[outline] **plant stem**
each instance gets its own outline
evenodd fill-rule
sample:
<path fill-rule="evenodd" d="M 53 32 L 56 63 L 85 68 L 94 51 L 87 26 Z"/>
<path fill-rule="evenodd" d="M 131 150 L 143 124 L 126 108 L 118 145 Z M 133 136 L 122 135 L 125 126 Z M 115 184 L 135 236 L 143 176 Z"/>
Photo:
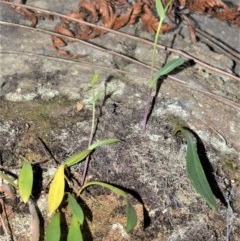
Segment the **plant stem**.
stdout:
<path fill-rule="evenodd" d="M 154 79 L 153 78 L 153 73 L 155 68 L 156 60 L 156 54 L 158 43 L 158 41 L 161 30 L 162 25 L 165 18 L 165 15 L 173 0 L 170 0 L 166 5 L 164 11 L 162 11 L 161 10 L 158 12 L 160 18 L 159 21 L 158 27 L 156 32 L 155 37 L 153 48 L 152 57 L 151 67 L 150 74 L 150 80 Z M 152 97 L 151 97 L 153 89 L 151 86 L 150 89 L 148 93 L 147 100 L 144 113 L 143 124 L 142 131 L 145 132 L 149 114 L 150 114 L 151 105 L 152 101 Z M 161 8 L 163 9 L 162 3 L 159 0 L 159 4 L 161 4 Z M 160 11 L 162 12 L 160 14 Z M 158 4 L 157 2 L 156 4 Z"/>
<path fill-rule="evenodd" d="M 152 99 L 152 88 L 150 88 L 148 93 L 147 100 L 145 108 L 143 120 L 142 127 L 142 132 L 145 132 L 146 131 L 146 127 L 148 119 L 149 113 L 151 107 Z"/>
<path fill-rule="evenodd" d="M 88 146 L 90 146 L 92 143 L 95 130 L 95 125 L 96 109 L 96 100 L 95 96 L 94 85 L 92 85 L 92 110 L 93 108 L 92 113 L 92 122 L 90 135 L 89 140 Z M 88 155 L 85 162 L 84 167 L 84 169 L 81 181 L 81 185 L 83 185 L 85 181 L 87 173 L 90 160 L 90 155 Z"/>
<path fill-rule="evenodd" d="M 157 31 L 155 37 L 153 49 L 152 55 L 152 59 L 150 73 L 150 80 L 152 80 L 153 76 L 154 69 L 156 62 L 156 54 L 157 44 L 160 32 L 161 27 L 163 22 L 163 19 L 160 19 Z M 146 131 L 146 127 L 150 110 L 152 101 L 152 93 L 153 89 L 152 86 L 149 90 L 146 103 L 143 120 L 142 125 L 143 123 L 142 130 L 144 132 Z"/>

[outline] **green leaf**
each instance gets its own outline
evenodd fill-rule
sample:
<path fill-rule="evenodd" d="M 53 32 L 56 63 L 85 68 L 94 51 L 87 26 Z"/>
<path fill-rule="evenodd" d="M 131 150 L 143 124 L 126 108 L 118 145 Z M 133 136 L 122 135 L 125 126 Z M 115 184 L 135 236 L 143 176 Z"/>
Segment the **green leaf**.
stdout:
<path fill-rule="evenodd" d="M 174 0 L 169 0 L 166 5 L 164 10 L 165 12 L 166 13 L 168 9 Z"/>
<path fill-rule="evenodd" d="M 98 73 L 94 73 L 93 78 L 92 76 L 91 83 L 92 87 L 95 86 L 96 82 L 97 83 L 99 79 L 99 74 Z"/>
<path fill-rule="evenodd" d="M 131 203 L 127 200 L 127 205 L 126 209 L 127 217 L 126 232 L 131 232 L 129 231 L 133 230 L 137 223 L 137 216 L 136 212 Z"/>
<path fill-rule="evenodd" d="M 93 103 L 96 103 L 101 96 L 103 96 L 104 91 L 103 93 L 103 91 L 98 91 L 95 95 L 94 93 L 93 99 Z"/>
<path fill-rule="evenodd" d="M 3 173 L 0 172 L 0 178 L 1 178 L 11 185 L 17 189 L 18 189 L 18 184 L 17 186 L 14 182 L 14 178 L 13 180 L 12 178 L 8 176 Z"/>
<path fill-rule="evenodd" d="M 215 211 L 217 207 L 215 199 L 207 179 L 205 173 L 198 155 L 196 145 L 192 138 L 192 136 L 191 132 L 183 128 L 179 129 L 181 130 L 187 141 L 187 152 L 186 157 L 187 165 L 186 163 L 187 169 L 187 173 L 190 180 L 197 193 L 199 193 L 201 196 L 208 204 Z"/>
<path fill-rule="evenodd" d="M 72 214 L 78 222 L 82 225 L 84 220 L 84 216 L 83 211 L 81 207 L 77 202 L 75 198 L 69 193 L 68 194 L 68 204 Z"/>
<path fill-rule="evenodd" d="M 178 67 L 182 65 L 185 61 L 183 58 L 179 57 L 179 58 L 174 59 L 170 61 L 166 64 L 155 74 L 154 75 L 152 80 L 151 81 L 150 80 L 148 84 L 150 87 L 154 87 L 152 86 L 156 85 L 157 80 L 162 76 L 169 74 L 171 72 Z"/>
<path fill-rule="evenodd" d="M 156 7 L 158 15 L 162 21 L 165 19 L 165 11 L 163 7 L 162 2 L 160 0 L 156 0 Z"/>
<path fill-rule="evenodd" d="M 88 148 L 89 150 L 93 150 L 98 147 L 105 145 L 113 144 L 114 143 L 122 141 L 119 139 L 113 138 L 111 139 L 107 139 L 99 141 L 98 141 L 94 143 L 90 146 Z"/>
<path fill-rule="evenodd" d="M 85 150 L 81 152 L 77 153 L 73 155 L 67 159 L 65 160 L 64 164 L 68 167 L 69 167 L 82 161 L 96 148 L 101 146 L 106 145 L 112 144 L 121 141 L 118 139 L 114 139 L 114 138 L 112 139 L 107 139 L 99 141 L 94 143 Z"/>
<path fill-rule="evenodd" d="M 19 174 L 18 181 L 19 192 L 22 199 L 24 203 L 28 203 L 27 202 L 29 199 L 32 192 L 33 180 L 33 176 L 32 165 L 28 162 L 24 162 L 21 169 Z"/>
<path fill-rule="evenodd" d="M 79 196 L 83 190 L 84 189 L 89 186 L 94 185 L 98 185 L 109 189 L 119 195 L 126 199 L 127 197 L 126 193 L 122 190 L 121 189 L 114 186 L 110 184 L 104 182 L 96 181 L 92 181 L 85 183 L 80 189 L 78 193 Z"/>
<path fill-rule="evenodd" d="M 92 150 L 87 149 L 83 151 L 75 154 L 70 157 L 69 158 L 65 160 L 64 164 L 68 167 L 69 167 L 78 163 L 84 160 L 92 151 Z"/>
<path fill-rule="evenodd" d="M 63 163 L 57 170 L 51 183 L 48 195 L 48 205 L 49 215 L 53 215 L 51 214 L 58 208 L 62 201 L 64 194 L 65 185 L 64 174 L 65 166 Z"/>
<path fill-rule="evenodd" d="M 121 196 L 125 199 L 127 204 L 126 211 L 127 222 L 126 229 L 127 232 L 133 230 L 137 223 L 137 216 L 135 211 L 133 207 L 129 202 L 127 196 L 127 194 L 121 189 L 109 184 L 103 182 L 97 181 L 92 181 L 83 185 L 80 189 L 78 193 L 78 195 L 87 187 L 93 185 L 98 185 L 109 189 L 115 193 Z"/>
<path fill-rule="evenodd" d="M 49 224 L 46 229 L 46 241 L 59 241 L 61 237 L 60 219 L 60 213 L 56 213 L 51 219 Z"/>
<path fill-rule="evenodd" d="M 67 238 L 67 241 L 83 241 L 83 239 L 81 231 L 80 226 L 77 219 L 76 219 L 74 215 L 71 219 L 69 230 Z"/>

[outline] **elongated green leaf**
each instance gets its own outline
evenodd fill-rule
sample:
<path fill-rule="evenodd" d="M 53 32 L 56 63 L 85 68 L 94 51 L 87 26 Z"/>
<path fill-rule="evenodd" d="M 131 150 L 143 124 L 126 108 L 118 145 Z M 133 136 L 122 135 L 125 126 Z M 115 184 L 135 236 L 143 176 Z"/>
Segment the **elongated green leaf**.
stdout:
<path fill-rule="evenodd" d="M 81 234 L 80 223 L 79 225 L 78 221 L 74 215 L 71 220 L 71 221 L 68 234 L 67 239 L 67 241 L 83 241 L 82 232 Z"/>
<path fill-rule="evenodd" d="M 32 192 L 33 180 L 33 176 L 32 165 L 28 162 L 24 162 L 20 171 L 18 179 L 18 186 L 20 195 L 24 203 L 26 203 L 29 199 L 30 196 Z"/>
<path fill-rule="evenodd" d="M 165 14 L 174 0 L 169 0 L 166 5 L 164 10 L 165 12 Z"/>
<path fill-rule="evenodd" d="M 81 187 L 78 193 L 79 194 L 87 187 L 93 185 L 98 185 L 109 189 L 117 194 L 121 196 L 125 199 L 127 204 L 126 211 L 127 222 L 126 227 L 126 231 L 128 232 L 132 230 L 133 230 L 137 223 L 137 217 L 136 212 L 133 207 L 130 203 L 127 197 L 127 194 L 122 190 L 121 189 L 109 184 L 103 182 L 97 181 L 93 181 L 85 184 Z"/>
<path fill-rule="evenodd" d="M 186 157 L 187 165 L 186 163 L 187 169 L 187 173 L 190 180 L 197 193 L 199 193 L 205 200 L 213 210 L 216 210 L 216 202 L 213 194 L 207 179 L 200 160 L 197 151 L 196 145 L 193 140 L 192 138 L 192 134 L 187 130 L 182 128 L 181 130 L 187 141 L 187 152 Z"/>
<path fill-rule="evenodd" d="M 64 162 L 67 167 L 69 167 L 78 163 L 84 160 L 92 151 L 92 150 L 87 149 L 83 151 L 75 154 L 70 157 L 69 158 L 64 161 L 66 162 Z"/>
<path fill-rule="evenodd" d="M 92 181 L 85 183 L 80 189 L 78 193 L 79 196 L 80 194 L 83 190 L 84 189 L 89 186 L 94 185 L 98 185 L 109 189 L 119 195 L 126 199 L 127 197 L 126 193 L 122 190 L 121 189 L 114 186 L 110 184 L 104 182 L 96 181 Z"/>
<path fill-rule="evenodd" d="M 67 167 L 69 167 L 78 163 L 82 161 L 96 148 L 101 146 L 106 145 L 112 144 L 121 141 L 118 139 L 114 139 L 114 138 L 112 139 L 107 139 L 99 141 L 94 143 L 85 150 L 81 152 L 77 153 L 73 155 L 67 159 L 66 158 L 65 162 L 64 162 Z"/>
<path fill-rule="evenodd" d="M 72 214 L 78 222 L 82 225 L 84 220 L 84 216 L 83 211 L 81 207 L 77 202 L 75 198 L 69 193 L 68 194 L 68 204 Z"/>
<path fill-rule="evenodd" d="M 17 186 L 14 182 L 14 179 L 13 179 L 7 175 L 3 174 L 5 173 L 0 172 L 0 178 L 1 178 L 11 185 L 17 189 L 18 189 L 18 184 Z"/>
<path fill-rule="evenodd" d="M 98 98 L 99 100 L 102 95 L 103 97 L 104 92 L 103 91 L 99 91 L 95 94 L 94 95 L 92 99 L 95 104 L 98 100 Z"/>
<path fill-rule="evenodd" d="M 128 199 L 127 201 L 127 205 L 126 209 L 127 217 L 126 232 L 131 232 L 129 231 L 133 230 L 137 223 L 137 215 L 135 210 L 132 205 L 129 201 Z"/>
<path fill-rule="evenodd" d="M 156 82 L 160 77 L 168 74 L 178 67 L 182 65 L 185 61 L 183 58 L 179 57 L 179 58 L 174 59 L 170 61 L 166 64 L 154 75 L 152 80 L 148 82 L 148 84 L 151 88 L 152 87 L 156 85 Z"/>
<path fill-rule="evenodd" d="M 57 170 L 51 183 L 48 195 L 48 205 L 49 215 L 52 215 L 59 206 L 61 204 L 64 194 L 65 185 L 64 174 L 65 165 L 63 163 Z"/>
<path fill-rule="evenodd" d="M 59 241 L 61 236 L 60 219 L 60 213 L 56 213 L 51 219 L 49 224 L 46 229 L 46 233 L 45 238 L 46 236 L 46 241 Z"/>
<path fill-rule="evenodd" d="M 114 143 L 122 141 L 119 139 L 113 138 L 111 139 L 107 139 L 99 141 L 96 142 L 92 144 L 92 145 L 88 147 L 89 150 L 93 150 L 97 148 L 98 147 L 105 145 L 113 144 Z"/>
<path fill-rule="evenodd" d="M 156 7 L 158 15 L 162 21 L 165 19 L 165 12 L 161 1 L 160 0 L 156 0 Z"/>

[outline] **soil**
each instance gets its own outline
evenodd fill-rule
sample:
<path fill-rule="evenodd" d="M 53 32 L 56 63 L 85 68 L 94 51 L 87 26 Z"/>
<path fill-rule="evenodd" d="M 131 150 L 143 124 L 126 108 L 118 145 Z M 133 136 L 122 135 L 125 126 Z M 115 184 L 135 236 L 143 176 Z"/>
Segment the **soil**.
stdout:
<path fill-rule="evenodd" d="M 51 36 L 34 30 L 1 24 L 1 37 L 0 121 L 0 150 L 1 170 L 18 173 L 22 162 L 26 160 L 32 163 L 42 162 L 36 172 L 43 181 L 35 190 L 39 197 L 37 203 L 43 216 L 45 226 L 48 222 L 46 203 L 46 187 L 56 168 L 56 164 L 52 159 L 43 142 L 56 160 L 61 162 L 75 153 L 87 148 L 92 121 L 92 93 L 91 78 L 96 71 L 99 75 L 99 81 L 95 89 L 101 93 L 97 106 L 98 123 L 94 140 L 110 138 L 120 138 L 122 142 L 99 148 L 92 154 L 87 179 L 105 181 L 122 187 L 130 192 L 129 197 L 138 214 L 138 225 L 129 235 L 125 231 L 125 203 L 117 196 L 101 188 L 91 186 L 81 197 L 84 203 L 87 219 L 84 229 L 85 240 L 107 241 L 122 240 L 187 241 L 206 240 L 211 241 L 240 240 L 240 144 L 239 140 L 240 132 L 239 122 L 240 118 L 240 63 L 200 35 L 197 44 L 192 44 L 188 32 L 187 27 L 183 24 L 177 29 L 160 37 L 159 43 L 186 52 L 211 65 L 222 69 L 236 76 L 238 80 L 205 68 L 198 64 L 185 66 L 172 75 L 200 89 L 194 90 L 169 78 L 163 80 L 156 95 L 154 107 L 148 122 L 146 132 L 142 132 L 142 121 L 147 98 L 150 71 L 137 63 L 117 56 L 105 50 L 112 50 L 151 66 L 151 46 L 139 41 L 109 33 L 90 41 L 94 46 L 103 46 L 104 52 L 78 42 L 70 43 L 68 47 L 70 51 L 86 56 L 76 60 L 66 59 L 58 55 L 51 47 Z M 187 177 L 185 165 L 186 143 L 180 135 L 174 135 L 174 129 L 180 123 L 189 127 L 202 142 L 201 155 L 204 159 L 216 198 L 218 207 L 217 211 L 213 211 L 195 191 Z M 225 46 L 230 46 L 235 53 L 240 53 L 239 28 L 206 16 L 192 15 L 198 27 L 214 37 Z M 4 199 L 12 230 L 13 240 L 30 240 L 30 224 L 31 216 L 17 195 L 14 200 Z M 70 0 L 67 4 L 62 0 L 47 2 L 29 0 L 27 4 L 63 13 L 67 13 L 77 6 L 77 1 Z M 1 4 L 1 21 L 16 23 L 29 26 L 29 22 Z M 153 41 L 154 36 L 146 32 L 140 22 L 133 26 L 128 26 L 120 31 Z M 159 69 L 166 60 L 177 56 L 158 50 L 156 65 Z M 37 28 L 52 29 L 59 19 L 47 20 L 38 23 Z M 11 240 L 6 223 L 0 222 L 0 235 L 6 240 Z M 75 166 L 72 170 L 77 178 L 81 179 L 84 162 Z M 223 98 L 220 101 L 200 91 L 202 89 Z M 1 220 L 6 219 L 1 209 Z M 83 104 L 83 109 L 79 108 Z"/>

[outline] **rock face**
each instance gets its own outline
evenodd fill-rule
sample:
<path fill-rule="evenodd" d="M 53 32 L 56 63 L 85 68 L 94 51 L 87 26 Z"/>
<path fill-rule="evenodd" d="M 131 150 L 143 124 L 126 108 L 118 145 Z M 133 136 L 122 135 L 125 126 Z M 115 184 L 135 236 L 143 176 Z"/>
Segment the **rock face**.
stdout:
<path fill-rule="evenodd" d="M 221 97 L 221 101 L 209 95 L 193 89 L 167 78 L 161 84 L 145 134 L 140 129 L 148 91 L 149 69 L 143 67 L 138 63 L 117 56 L 108 51 L 101 51 L 77 42 L 68 44 L 70 51 L 87 56 L 76 60 L 64 59 L 52 50 L 50 36 L 43 33 L 14 26 L 2 25 L 0 30 L 2 36 L 0 94 L 0 145 L 1 165 L 15 168 L 24 159 L 34 162 L 47 158 L 38 137 L 44 140 L 55 157 L 60 161 L 87 147 L 91 127 L 92 109 L 92 94 L 91 79 L 94 73 L 98 71 L 100 78 L 95 90 L 103 94 L 97 104 L 99 120 L 95 137 L 96 140 L 115 137 L 125 140 L 119 144 L 101 148 L 93 154 L 89 169 L 89 179 L 96 179 L 113 183 L 135 191 L 141 196 L 151 221 L 144 230 L 141 222 L 136 231 L 130 235 L 132 240 L 226 240 L 227 215 L 232 211 L 231 207 L 226 208 L 218 199 L 218 212 L 213 212 L 194 191 L 186 175 L 185 166 L 186 145 L 182 139 L 173 135 L 173 130 L 178 123 L 184 123 L 195 132 L 204 144 L 203 153 L 212 166 L 212 173 L 224 196 L 231 195 L 233 206 L 231 229 L 232 240 L 240 240 L 239 224 L 240 171 L 240 129 L 239 125 L 240 113 L 240 82 L 205 68 L 200 65 L 187 66 L 173 75 L 198 88 Z M 160 36 L 159 43 L 184 51 L 201 60 L 235 75 L 240 74 L 239 62 L 212 46 L 202 37 L 195 45 L 191 44 L 186 26 L 182 25 L 176 31 Z M 115 51 L 150 66 L 152 57 L 152 47 L 143 43 L 110 33 L 90 41 L 94 45 Z M 236 35 L 238 28 L 205 16 L 192 16 L 202 29 L 219 39 L 224 44 L 230 46 L 236 53 L 240 51 L 239 39 Z M 64 13 L 69 12 L 77 3 L 71 0 L 67 6 L 60 0 L 45 3 L 33 1 L 33 5 Z M 28 25 L 26 21 L 1 4 L 1 21 L 5 21 Z M 145 38 L 154 39 L 151 35 L 145 32 L 140 23 L 134 26 L 129 26 L 122 31 Z M 92 233 L 92 240 L 102 240 L 109 235 L 109 240 L 114 240 L 107 228 L 111 219 L 107 219 L 105 227 Z M 176 57 L 157 50 L 156 66 L 160 68 L 165 60 Z M 52 29 L 57 20 L 52 21 L 46 20 L 40 22 L 37 28 Z M 79 100 L 85 107 L 78 112 L 76 105 Z M 29 232 L 22 228 L 17 233 L 20 237 Z M 105 194 L 92 191 L 93 195 L 103 198 Z M 107 195 L 106 202 L 114 202 Z M 82 171 L 81 165 L 75 169 Z M 115 215 L 113 210 L 109 215 Z M 122 240 L 127 240 L 123 234 Z"/>

